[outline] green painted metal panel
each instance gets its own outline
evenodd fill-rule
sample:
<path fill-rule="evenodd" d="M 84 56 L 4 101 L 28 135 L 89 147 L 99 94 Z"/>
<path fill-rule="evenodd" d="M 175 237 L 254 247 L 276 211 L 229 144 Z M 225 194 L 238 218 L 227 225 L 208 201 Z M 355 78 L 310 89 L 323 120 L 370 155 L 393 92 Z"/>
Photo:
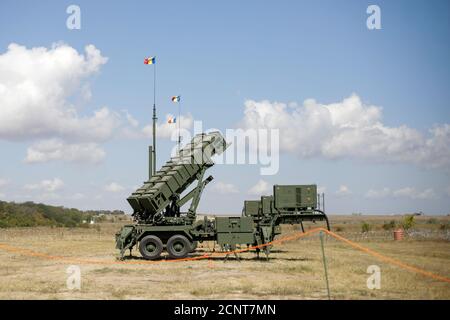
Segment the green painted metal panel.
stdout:
<path fill-rule="evenodd" d="M 317 185 L 275 185 L 273 193 L 274 195 L 274 202 L 275 208 L 280 210 L 285 209 L 294 209 L 311 208 L 315 208 L 317 204 Z"/>
<path fill-rule="evenodd" d="M 245 200 L 244 203 L 243 216 L 258 216 L 261 203 L 259 200 Z"/>
<path fill-rule="evenodd" d="M 170 175 L 167 175 L 162 178 L 161 179 L 162 182 L 166 183 L 169 187 L 171 191 L 172 194 L 177 192 L 177 191 L 180 187 L 180 185 L 179 185 L 174 177 Z"/>
<path fill-rule="evenodd" d="M 273 196 L 262 196 L 261 199 L 261 206 L 262 214 L 265 215 L 272 215 L 275 211 L 273 207 L 274 206 L 273 201 Z"/>
<path fill-rule="evenodd" d="M 216 217 L 216 229 L 218 233 L 241 232 L 253 232 L 253 217 Z"/>
<path fill-rule="evenodd" d="M 254 236 L 252 231 L 252 233 L 246 232 L 248 233 L 218 233 L 217 236 L 217 242 L 219 245 L 223 245 L 227 244 L 231 245 L 240 244 L 253 244 L 254 240 Z"/>

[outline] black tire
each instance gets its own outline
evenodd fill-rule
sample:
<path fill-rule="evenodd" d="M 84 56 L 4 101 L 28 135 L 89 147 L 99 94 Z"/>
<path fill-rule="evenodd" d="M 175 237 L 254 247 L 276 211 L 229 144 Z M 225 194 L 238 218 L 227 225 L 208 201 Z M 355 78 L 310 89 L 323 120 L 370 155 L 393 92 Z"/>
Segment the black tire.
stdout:
<path fill-rule="evenodd" d="M 185 236 L 181 235 L 174 235 L 168 240 L 167 244 L 166 249 L 170 257 L 175 259 L 184 258 L 191 252 L 192 247 L 192 243 Z"/>
<path fill-rule="evenodd" d="M 191 251 L 190 251 L 191 253 L 195 251 L 198 245 L 198 241 L 195 241 L 191 242 Z"/>
<path fill-rule="evenodd" d="M 153 260 L 159 258 L 163 249 L 163 244 L 159 237 L 152 235 L 148 235 L 141 239 L 139 245 L 139 250 L 144 259 L 149 260 Z"/>

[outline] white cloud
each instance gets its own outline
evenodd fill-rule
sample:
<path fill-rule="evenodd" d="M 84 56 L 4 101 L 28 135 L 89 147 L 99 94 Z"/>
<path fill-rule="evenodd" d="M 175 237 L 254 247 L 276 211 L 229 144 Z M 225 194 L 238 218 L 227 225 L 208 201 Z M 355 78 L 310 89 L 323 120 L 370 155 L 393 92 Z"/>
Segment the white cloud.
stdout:
<path fill-rule="evenodd" d="M 404 125 L 396 127 L 388 127 L 382 123 L 382 107 L 364 104 L 357 95 L 354 94 L 340 102 L 326 105 L 317 103 L 314 99 L 306 100 L 302 106 L 293 103 L 287 104 L 264 100 L 259 102 L 251 100 L 245 102 L 244 118 L 240 121 L 240 126 L 244 129 L 258 129 L 263 128 L 280 130 L 280 150 L 303 157 L 322 156 L 330 159 L 349 157 L 388 162 L 410 163 L 426 167 L 450 169 L 450 124 L 445 124 L 431 128 L 427 136 L 417 130 Z"/>
<path fill-rule="evenodd" d="M 421 199 L 425 200 L 438 198 L 437 197 L 437 196 L 433 189 L 431 188 L 426 189 L 422 191 L 419 191 L 414 188 L 410 187 L 406 187 L 397 190 L 393 192 L 393 196 L 398 197 L 404 197 L 412 199 Z"/>
<path fill-rule="evenodd" d="M 266 194 L 270 192 L 270 187 L 269 183 L 264 180 L 261 179 L 247 192 L 252 195 L 256 195 L 261 196 Z"/>
<path fill-rule="evenodd" d="M 345 185 L 341 185 L 337 191 L 336 192 L 337 195 L 342 196 L 346 196 L 352 194 L 351 190 Z"/>
<path fill-rule="evenodd" d="M 123 111 L 125 114 L 127 120 L 129 124 L 133 127 L 138 127 L 139 125 L 139 121 L 132 116 L 128 111 L 129 110 L 123 110 Z"/>
<path fill-rule="evenodd" d="M 55 191 L 62 189 L 64 185 L 64 183 L 61 179 L 57 178 L 52 179 L 44 180 L 36 184 L 27 184 L 23 187 L 27 190 L 33 190 L 46 191 L 52 193 Z"/>
<path fill-rule="evenodd" d="M 29 163 L 44 162 L 55 160 L 60 160 L 72 162 L 86 162 L 97 163 L 103 159 L 105 153 L 98 144 L 113 137 L 116 130 L 121 126 L 122 120 L 121 115 L 105 107 L 95 110 L 89 115 L 81 115 L 78 108 L 71 103 L 72 96 L 79 96 L 83 99 L 89 99 L 91 95 L 89 84 L 89 79 L 108 61 L 94 45 L 85 46 L 84 53 L 79 53 L 73 48 L 64 44 L 54 44 L 51 48 L 39 47 L 29 48 L 13 43 L 8 46 L 8 50 L 0 56 L 0 139 L 13 141 L 26 140 L 38 141 L 28 148 L 25 162 Z"/>
<path fill-rule="evenodd" d="M 431 188 L 429 188 L 423 191 L 418 193 L 417 198 L 420 199 L 437 199 L 438 197 L 434 190 Z"/>
<path fill-rule="evenodd" d="M 42 47 L 28 48 L 13 43 L 8 46 L 8 50 L 0 56 L 0 138 L 10 140 L 45 138 L 57 136 L 69 139 L 102 140 L 109 138 L 114 128 L 118 126 L 117 116 L 105 107 L 94 112 L 92 116 L 80 116 L 77 109 L 68 101 L 69 97 L 75 94 L 86 95 L 89 90 L 89 86 L 85 81 L 99 70 L 101 66 L 107 62 L 107 58 L 103 57 L 98 49 L 92 45 L 86 46 L 84 55 L 79 53 L 73 48 L 64 44 L 55 44 L 49 49 Z"/>
<path fill-rule="evenodd" d="M 390 188 L 384 188 L 380 190 L 370 189 L 365 195 L 366 198 L 374 199 L 378 199 L 387 197 L 391 195 L 391 191 Z"/>
<path fill-rule="evenodd" d="M 99 163 L 105 158 L 105 151 L 99 147 L 97 143 L 87 143 L 69 144 L 60 139 L 47 139 L 34 144 L 27 149 L 27 154 L 25 160 L 28 163 L 36 163 L 60 160 L 68 162 L 93 163 Z"/>
<path fill-rule="evenodd" d="M 392 197 L 415 199 L 423 199 L 421 200 L 436 199 L 438 196 L 432 188 L 428 188 L 421 191 L 415 188 L 411 187 L 406 187 L 395 190 L 390 190 L 392 189 L 386 187 L 380 190 L 370 189 L 365 195 L 366 198 L 377 199 Z"/>
<path fill-rule="evenodd" d="M 86 196 L 84 194 L 80 193 L 75 193 L 75 194 L 68 196 L 68 199 L 73 200 L 81 200 L 86 198 Z"/>
<path fill-rule="evenodd" d="M 35 201 L 43 202 L 48 201 L 55 200 L 59 200 L 62 198 L 59 194 L 52 192 L 48 192 L 39 195 L 35 197 L 34 196 Z"/>
<path fill-rule="evenodd" d="M 9 180 L 0 178 L 0 188 L 7 186 L 9 184 Z"/>
<path fill-rule="evenodd" d="M 399 189 L 393 192 L 393 195 L 397 197 L 408 197 L 413 198 L 417 192 L 414 188 L 410 187 L 404 187 L 406 188 Z"/>
<path fill-rule="evenodd" d="M 111 183 L 106 185 L 104 189 L 109 192 L 119 192 L 124 190 L 125 188 L 119 184 L 115 182 L 111 182 Z"/>
<path fill-rule="evenodd" d="M 234 184 L 221 182 L 220 181 L 216 183 L 215 183 L 212 189 L 216 191 L 221 194 L 229 194 L 238 193 L 239 191 L 237 187 Z"/>
<path fill-rule="evenodd" d="M 71 162 L 83 162 L 98 163 L 104 158 L 105 153 L 99 144 L 115 137 L 134 138 L 145 138 L 151 135 L 151 126 L 139 128 L 139 121 L 126 110 L 122 110 L 123 113 L 112 111 L 106 106 L 85 114 L 74 102 L 89 100 L 92 95 L 88 82 L 108 60 L 94 45 L 87 45 L 82 53 L 63 43 L 53 44 L 50 48 L 40 47 L 27 48 L 12 42 L 5 52 L 0 54 L 0 140 L 17 141 L 32 141 L 36 144 L 29 147 L 25 161 L 31 163 L 59 160 Z M 170 138 L 179 126 L 161 122 L 158 126 L 158 138 Z M 188 129 L 192 127 L 193 117 L 189 114 L 181 117 L 181 129 Z"/>

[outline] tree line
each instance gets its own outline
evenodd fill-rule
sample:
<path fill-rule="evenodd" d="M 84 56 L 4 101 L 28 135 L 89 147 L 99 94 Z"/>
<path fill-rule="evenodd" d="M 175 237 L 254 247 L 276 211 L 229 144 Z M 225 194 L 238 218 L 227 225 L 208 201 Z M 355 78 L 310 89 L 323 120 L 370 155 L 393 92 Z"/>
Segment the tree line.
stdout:
<path fill-rule="evenodd" d="M 110 211 L 106 210 L 96 210 L 82 211 L 77 209 L 58 206 L 54 206 L 31 202 L 19 203 L 0 201 L 0 228 L 19 227 L 51 226 L 60 227 L 77 227 L 85 225 L 94 219 L 100 217 L 107 215 L 124 215 L 124 212 L 119 210 Z"/>

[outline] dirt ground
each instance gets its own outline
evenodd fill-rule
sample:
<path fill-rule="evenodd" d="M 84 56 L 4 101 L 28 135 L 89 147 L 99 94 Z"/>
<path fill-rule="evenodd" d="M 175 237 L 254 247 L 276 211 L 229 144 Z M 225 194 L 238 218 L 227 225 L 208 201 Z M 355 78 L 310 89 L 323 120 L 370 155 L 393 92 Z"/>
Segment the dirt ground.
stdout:
<path fill-rule="evenodd" d="M 319 238 L 317 234 L 304 239 L 291 241 L 275 246 L 268 260 L 263 259 L 257 260 L 253 252 L 241 253 L 239 262 L 231 256 L 226 262 L 221 256 L 206 260 L 179 262 L 164 260 L 150 264 L 124 264 L 116 263 L 117 252 L 114 247 L 114 235 L 122 223 L 105 222 L 89 228 L 28 228 L 0 229 L 0 244 L 29 249 L 52 256 L 88 260 L 80 263 L 42 257 L 30 256 L 28 252 L 8 252 L 0 249 L 0 299 L 328 299 Z M 331 299 L 450 299 L 450 284 L 426 277 L 380 261 L 366 253 L 361 252 L 327 236 L 325 247 L 331 295 Z M 382 231 L 381 224 L 393 217 L 349 217 L 332 217 L 333 229 L 343 236 L 351 238 L 366 247 L 406 263 L 445 277 L 450 278 L 450 242 L 439 228 L 443 218 L 446 224 L 449 217 L 419 219 L 416 229 L 432 233 L 429 237 L 410 237 L 403 241 L 392 241 L 391 231 Z M 370 275 L 367 270 L 370 265 L 379 266 L 381 274 L 380 289 L 368 289 L 367 282 Z M 67 270 L 70 265 L 77 265 L 81 273 L 81 290 L 68 288 L 67 281 L 73 271 Z M 374 230 L 359 238 L 361 222 L 370 220 Z M 202 255 L 212 250 L 214 243 L 202 243 L 194 255 Z M 298 226 L 283 226 L 283 236 L 298 232 Z M 134 250 L 135 259 L 125 260 L 133 263 L 143 262 Z M 306 228 L 315 228 L 315 224 Z"/>

